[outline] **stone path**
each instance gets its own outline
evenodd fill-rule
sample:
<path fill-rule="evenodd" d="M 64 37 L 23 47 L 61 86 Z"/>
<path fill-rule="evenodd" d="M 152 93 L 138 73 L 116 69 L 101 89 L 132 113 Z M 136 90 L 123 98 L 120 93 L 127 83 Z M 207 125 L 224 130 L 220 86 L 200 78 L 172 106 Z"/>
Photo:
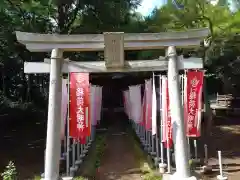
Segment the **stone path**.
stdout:
<path fill-rule="evenodd" d="M 129 137 L 129 136 L 126 132 L 126 121 L 123 120 L 118 117 L 114 117 L 114 123 L 113 123 L 106 141 L 107 142 L 107 146 L 99 169 L 99 173 L 97 176 L 97 180 L 141 180 L 142 176 L 138 162 L 135 155 L 134 154 L 134 150 L 132 142 Z"/>

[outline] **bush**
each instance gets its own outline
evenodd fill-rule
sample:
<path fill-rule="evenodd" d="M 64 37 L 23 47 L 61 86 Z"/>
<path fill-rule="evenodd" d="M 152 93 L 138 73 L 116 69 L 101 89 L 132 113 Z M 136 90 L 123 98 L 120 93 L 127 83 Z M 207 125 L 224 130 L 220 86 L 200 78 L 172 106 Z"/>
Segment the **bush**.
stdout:
<path fill-rule="evenodd" d="M 11 160 L 7 166 L 6 166 L 5 170 L 1 175 L 1 176 L 3 179 L 4 180 L 14 180 L 16 179 L 17 171 L 16 173 L 16 168 L 13 162 Z"/>

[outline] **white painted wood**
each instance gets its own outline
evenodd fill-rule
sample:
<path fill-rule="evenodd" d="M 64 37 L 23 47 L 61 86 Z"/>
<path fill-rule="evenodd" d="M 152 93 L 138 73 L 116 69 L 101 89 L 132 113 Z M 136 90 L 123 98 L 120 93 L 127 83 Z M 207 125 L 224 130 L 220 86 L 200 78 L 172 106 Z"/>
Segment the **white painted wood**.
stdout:
<path fill-rule="evenodd" d="M 32 33 L 21 32 L 17 31 L 16 33 L 17 39 L 20 43 L 24 44 L 30 51 L 37 52 L 43 52 L 50 51 L 55 48 L 59 48 L 65 51 L 104 51 L 104 34 L 95 34 L 73 35 L 44 34 Z M 209 33 L 209 28 L 204 28 L 202 29 L 196 29 L 183 32 L 174 32 L 152 33 L 129 33 L 124 34 L 124 50 L 133 50 L 154 49 L 158 49 L 173 45 L 177 47 L 192 47 L 199 46 L 201 40 L 203 40 Z"/>
<path fill-rule="evenodd" d="M 166 58 L 160 57 L 160 59 L 150 60 L 127 61 L 125 61 L 125 67 L 123 68 L 106 68 L 105 63 L 104 61 L 84 62 L 77 62 L 65 60 L 65 61 L 62 67 L 62 72 L 64 73 L 75 72 L 100 72 L 104 73 L 117 72 L 126 72 L 147 71 L 164 71 L 168 69 L 168 61 L 164 59 Z M 25 62 L 24 65 L 24 73 L 33 73 L 31 74 L 38 73 L 49 73 L 50 71 L 50 59 L 45 59 L 45 62 Z M 203 67 L 203 62 L 201 58 L 189 58 L 185 59 L 181 56 L 179 56 L 179 68 L 182 69 L 202 69 Z"/>

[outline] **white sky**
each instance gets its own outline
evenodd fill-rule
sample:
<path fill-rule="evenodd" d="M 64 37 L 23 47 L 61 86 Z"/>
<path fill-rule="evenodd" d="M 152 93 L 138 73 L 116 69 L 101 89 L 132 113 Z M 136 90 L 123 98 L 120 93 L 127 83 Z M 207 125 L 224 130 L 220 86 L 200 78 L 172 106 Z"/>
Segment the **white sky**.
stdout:
<path fill-rule="evenodd" d="M 144 16 L 146 16 L 150 14 L 155 7 L 160 7 L 164 2 L 164 0 L 142 0 L 142 4 L 141 5 L 137 10 L 137 12 L 139 12 Z"/>
<path fill-rule="evenodd" d="M 168 1 L 166 0 L 142 0 L 142 4 L 141 5 L 137 10 L 137 12 L 139 12 L 144 16 L 146 16 L 150 14 L 155 7 L 159 7 L 165 3 L 166 2 Z M 220 0 L 211 0 L 211 2 L 213 5 L 217 3 Z M 228 1 L 231 3 L 231 0 Z"/>

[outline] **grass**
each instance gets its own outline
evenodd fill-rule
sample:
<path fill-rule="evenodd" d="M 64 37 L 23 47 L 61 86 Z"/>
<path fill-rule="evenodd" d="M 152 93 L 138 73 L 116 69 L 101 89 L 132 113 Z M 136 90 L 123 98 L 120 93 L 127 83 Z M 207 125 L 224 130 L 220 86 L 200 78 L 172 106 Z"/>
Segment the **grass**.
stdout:
<path fill-rule="evenodd" d="M 98 168 L 101 164 L 101 159 L 103 155 L 105 149 L 106 143 L 106 138 L 107 134 L 105 133 L 103 134 L 99 134 L 96 136 L 96 140 L 93 142 L 92 146 L 89 151 L 87 156 L 83 163 L 82 167 L 83 168 L 78 171 L 79 176 L 74 177 L 74 180 L 82 180 L 95 179 L 95 176 Z M 155 174 L 154 164 L 150 156 L 141 149 L 141 145 L 138 138 L 133 130 L 129 128 L 127 132 L 130 134 L 129 138 L 131 138 L 131 144 L 133 144 L 134 154 L 135 155 L 137 160 L 137 164 L 140 168 L 140 170 L 143 175 L 143 179 L 146 180 L 159 180 L 163 179 L 159 176 Z M 37 178 L 33 180 L 40 180 Z"/>
<path fill-rule="evenodd" d="M 77 177 L 76 177 L 72 180 L 88 180 L 88 178 L 83 177 L 79 176 Z"/>
<path fill-rule="evenodd" d="M 41 180 L 41 177 L 39 176 L 34 176 L 34 180 Z"/>
<path fill-rule="evenodd" d="M 161 176 L 157 175 L 156 176 L 154 163 L 149 155 L 141 149 L 141 144 L 138 138 L 135 133 L 132 129 L 128 129 L 128 133 L 132 136 L 130 136 L 133 146 L 134 150 L 134 154 L 137 160 L 137 162 L 136 162 L 140 168 L 141 172 L 143 175 L 143 179 L 146 180 L 161 180 L 162 178 Z"/>
<path fill-rule="evenodd" d="M 81 175 L 82 176 L 77 176 L 73 179 L 76 180 L 85 180 L 89 178 L 90 179 L 94 179 L 98 168 L 100 166 L 103 153 L 105 149 L 106 143 L 106 135 L 105 133 L 103 134 L 99 134 L 96 136 L 96 140 L 94 141 L 90 150 L 89 151 L 87 156 L 82 165 L 82 167 L 77 174 Z"/>
<path fill-rule="evenodd" d="M 153 173 L 148 173 L 144 175 L 144 180 L 162 180 L 162 177 L 158 176 Z"/>
<path fill-rule="evenodd" d="M 97 134 L 96 138 L 89 150 L 88 154 L 82 165 L 82 166 L 78 172 L 76 173 L 78 174 L 80 174 L 73 178 L 75 180 L 82 180 L 95 179 L 95 177 L 97 170 L 101 163 L 101 159 L 103 155 L 104 149 L 105 151 L 106 141 L 106 133 Z M 41 178 L 40 176 L 36 176 L 32 179 L 36 180 L 40 180 Z"/>

